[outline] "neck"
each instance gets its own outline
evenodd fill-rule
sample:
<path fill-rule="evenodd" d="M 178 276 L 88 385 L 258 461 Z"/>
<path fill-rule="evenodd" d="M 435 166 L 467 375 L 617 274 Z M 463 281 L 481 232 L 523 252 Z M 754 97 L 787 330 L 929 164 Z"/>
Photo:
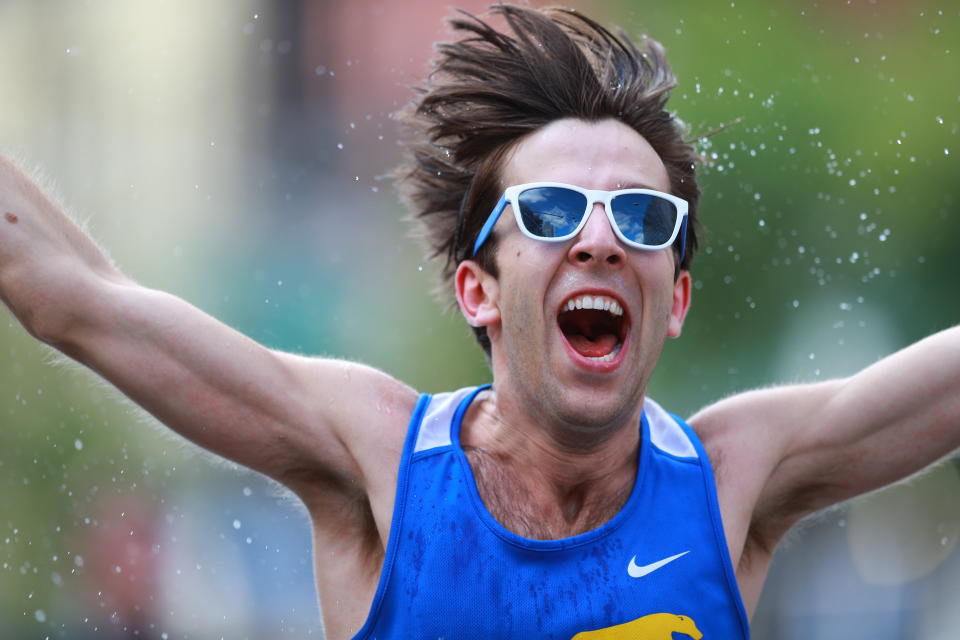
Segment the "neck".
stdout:
<path fill-rule="evenodd" d="M 580 429 L 572 433 L 562 425 L 545 425 L 535 417 L 516 410 L 507 397 L 489 390 L 477 398 L 464 418 L 460 438 L 468 457 L 484 502 L 493 515 L 504 525 L 522 535 L 541 538 L 564 537 L 592 529 L 607 521 L 623 506 L 631 491 L 636 473 L 640 436 L 640 406 L 624 424 L 606 427 L 587 439 Z M 519 503 L 528 505 L 532 524 L 508 522 L 520 512 Z M 516 500 L 505 499 L 506 492 L 514 492 Z"/>

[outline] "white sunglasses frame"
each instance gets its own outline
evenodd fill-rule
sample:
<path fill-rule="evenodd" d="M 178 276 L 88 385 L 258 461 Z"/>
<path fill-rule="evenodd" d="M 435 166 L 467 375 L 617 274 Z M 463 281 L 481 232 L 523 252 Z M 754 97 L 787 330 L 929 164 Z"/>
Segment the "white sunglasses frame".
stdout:
<path fill-rule="evenodd" d="M 526 237 L 543 242 L 564 242 L 578 235 L 586 224 L 596 203 L 603 203 L 606 216 L 611 227 L 618 239 L 628 246 L 642 250 L 654 251 L 669 247 L 674 243 L 679 233 L 686 225 L 689 206 L 687 201 L 671 194 L 655 190 L 642 188 L 624 189 L 611 191 L 586 189 L 566 183 L 550 182 L 533 182 L 507 187 L 477 236 L 472 255 L 476 255 L 479 249 L 489 236 L 507 204 L 511 205 L 518 228 Z M 526 189 L 550 187 L 567 189 L 584 195 L 587 200 L 586 207 L 578 224 L 572 232 L 559 237 L 544 237 L 535 235 L 527 230 L 522 220 L 517 200 L 518 196 Z M 636 194 L 656 196 L 667 200 L 676 206 L 678 213 L 674 228 L 668 240 L 658 245 L 645 245 L 631 240 L 622 233 L 613 216 L 611 205 L 613 198 L 627 194 Z M 681 262 L 685 252 L 685 237 L 681 247 Z"/>

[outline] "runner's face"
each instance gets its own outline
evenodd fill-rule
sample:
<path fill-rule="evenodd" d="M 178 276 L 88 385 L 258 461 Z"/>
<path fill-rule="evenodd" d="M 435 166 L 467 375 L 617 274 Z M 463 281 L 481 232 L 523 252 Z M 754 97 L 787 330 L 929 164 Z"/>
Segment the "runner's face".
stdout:
<path fill-rule="evenodd" d="M 508 392 L 516 402 L 590 433 L 602 426 L 611 426 L 636 417 L 649 379 L 666 337 L 679 335 L 689 296 L 689 276 L 684 272 L 674 281 L 675 256 L 672 250 L 646 251 L 626 247 L 617 239 L 599 202 L 579 235 L 567 243 L 538 242 L 522 235 L 510 210 L 503 213 L 494 230 L 498 237 L 497 261 L 500 275 L 496 292 L 499 321 L 488 327 L 498 397 Z M 557 121 L 524 139 L 507 159 L 502 170 L 502 186 L 543 181 L 570 183 L 589 189 L 612 190 L 639 186 L 669 192 L 669 179 L 662 161 L 644 138 L 618 120 L 591 122 L 570 119 Z M 615 302 L 624 310 L 622 315 L 603 310 L 562 311 L 569 301 L 587 296 Z"/>

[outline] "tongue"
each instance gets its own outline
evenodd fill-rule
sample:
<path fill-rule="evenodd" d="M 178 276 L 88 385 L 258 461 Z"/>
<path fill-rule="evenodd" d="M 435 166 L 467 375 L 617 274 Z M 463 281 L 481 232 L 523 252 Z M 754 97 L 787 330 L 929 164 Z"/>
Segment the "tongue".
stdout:
<path fill-rule="evenodd" d="M 612 352 L 618 341 L 617 335 L 607 333 L 596 336 L 593 340 L 582 334 L 574 334 L 566 336 L 569 343 L 580 355 L 587 357 L 602 357 L 607 355 Z"/>

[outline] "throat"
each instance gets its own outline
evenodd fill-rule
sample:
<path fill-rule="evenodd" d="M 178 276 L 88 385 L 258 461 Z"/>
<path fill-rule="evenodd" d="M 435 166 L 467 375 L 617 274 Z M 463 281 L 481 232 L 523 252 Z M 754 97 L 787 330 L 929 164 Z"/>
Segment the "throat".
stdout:
<path fill-rule="evenodd" d="M 549 540 L 569 537 L 588 532 L 604 525 L 624 507 L 632 491 L 635 469 L 623 478 L 606 477 L 594 482 L 584 482 L 560 489 L 547 483 L 544 478 L 532 474 L 527 464 L 521 472 L 507 461 L 481 449 L 464 447 L 482 502 L 492 516 L 505 528 L 516 534 L 530 539 Z"/>

